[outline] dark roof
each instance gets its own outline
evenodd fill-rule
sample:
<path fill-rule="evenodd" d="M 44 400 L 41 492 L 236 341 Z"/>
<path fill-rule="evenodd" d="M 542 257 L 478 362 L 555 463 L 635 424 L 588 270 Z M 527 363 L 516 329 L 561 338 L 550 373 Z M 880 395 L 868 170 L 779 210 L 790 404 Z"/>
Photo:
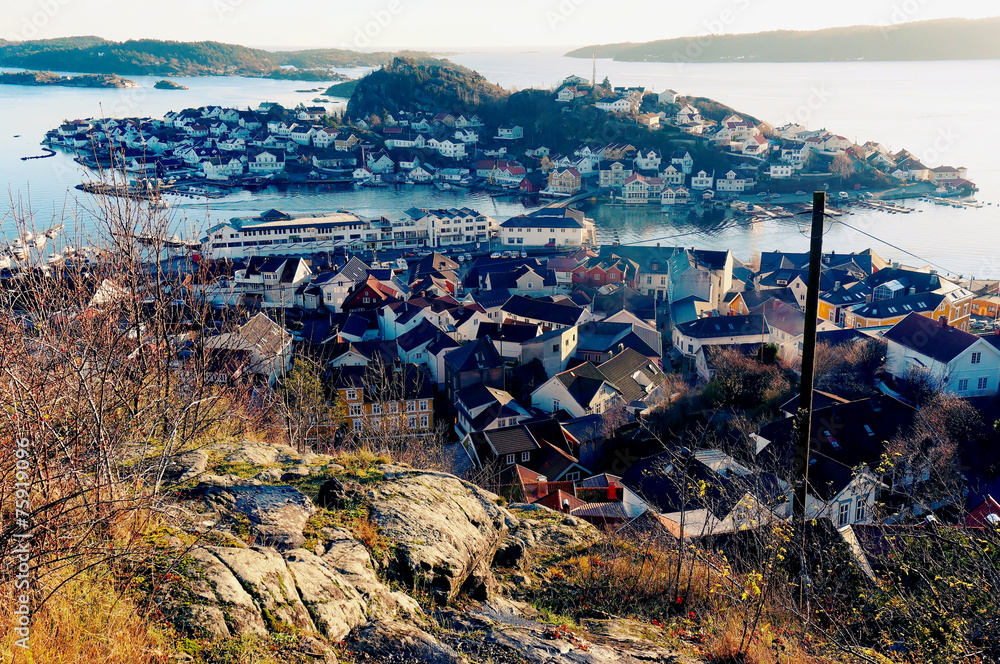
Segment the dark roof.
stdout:
<path fill-rule="evenodd" d="M 625 310 L 635 314 L 641 319 L 651 319 L 655 317 L 655 297 L 651 295 L 643 295 L 625 286 L 621 286 L 609 294 L 599 293 L 593 297 L 593 311 L 612 315 L 620 311 Z"/>
<path fill-rule="evenodd" d="M 473 300 L 485 309 L 500 307 L 510 299 L 512 293 L 507 289 L 496 289 L 494 290 L 481 290 L 473 295 Z"/>
<path fill-rule="evenodd" d="M 645 387 L 634 376 L 640 372 L 649 386 L 651 390 L 660 385 L 666 378 L 662 371 L 647 357 L 629 348 L 601 364 L 598 368 L 611 384 L 621 392 L 626 401 L 630 403 L 644 400 L 648 393 Z"/>
<path fill-rule="evenodd" d="M 926 293 L 936 290 L 942 286 L 940 277 L 936 274 L 903 268 L 893 268 L 889 267 L 878 271 L 864 280 L 865 284 L 873 289 L 878 286 L 894 280 L 898 281 L 908 288 L 914 288 L 917 293 Z"/>
<path fill-rule="evenodd" d="M 604 383 L 611 383 L 596 365 L 587 362 L 574 368 L 560 373 L 555 376 L 566 388 L 572 397 L 582 406 L 588 406 Z"/>
<path fill-rule="evenodd" d="M 943 363 L 947 364 L 957 357 L 977 341 L 979 337 L 951 326 L 943 325 L 939 322 L 916 313 L 911 313 L 884 334 L 886 340 L 896 343 Z"/>
<path fill-rule="evenodd" d="M 471 437 L 474 444 L 484 444 L 497 456 L 541 449 L 539 444 L 524 425 L 515 425 L 515 426 L 476 432 L 471 433 Z"/>
<path fill-rule="evenodd" d="M 432 380 L 419 366 L 412 364 L 396 362 L 385 366 L 386 378 L 373 379 L 368 367 L 362 366 L 346 366 L 331 370 L 330 381 L 337 389 L 352 388 L 364 388 L 364 401 L 368 403 L 375 402 L 381 399 L 397 400 L 404 399 L 429 399 L 433 397 Z"/>
<path fill-rule="evenodd" d="M 783 287 L 756 291 L 744 291 L 736 294 L 742 296 L 743 302 L 750 311 L 772 299 L 777 300 L 790 304 L 798 305 L 797 299 L 793 291 L 787 287 Z"/>
<path fill-rule="evenodd" d="M 842 329 L 822 331 L 817 332 L 817 342 L 825 343 L 831 346 L 838 346 L 857 341 L 863 341 L 872 338 L 861 331 L 857 329 L 850 328 L 848 329 Z"/>
<path fill-rule="evenodd" d="M 919 312 L 934 312 L 945 297 L 942 293 L 921 293 L 872 302 L 851 309 L 852 313 L 860 317 L 878 319 L 893 318 L 903 314 Z"/>
<path fill-rule="evenodd" d="M 545 208 L 525 215 L 515 216 L 501 223 L 500 226 L 506 228 L 539 228 L 543 227 L 550 228 L 583 228 L 585 216 L 583 212 L 568 208 Z"/>
<path fill-rule="evenodd" d="M 770 329 L 762 313 L 738 316 L 726 316 L 703 318 L 676 325 L 683 335 L 701 339 L 768 334 Z"/>
<path fill-rule="evenodd" d="M 503 361 L 489 337 L 483 337 L 447 354 L 444 361 L 457 372 L 485 370 L 503 366 Z"/>
<path fill-rule="evenodd" d="M 916 410 L 907 404 L 887 396 L 880 395 L 871 398 L 814 409 L 811 421 L 810 489 L 819 496 L 827 500 L 840 492 L 852 479 L 854 469 L 863 464 L 873 468 L 878 466 L 885 451 L 885 443 L 901 432 L 908 430 L 916 415 Z M 793 473 L 797 435 L 794 426 L 794 418 L 787 418 L 765 425 L 757 434 L 770 442 L 758 455 L 759 466 L 784 474 Z"/>
<path fill-rule="evenodd" d="M 508 314 L 559 325 L 572 326 L 576 324 L 586 311 L 574 304 L 561 303 L 558 307 L 529 297 L 514 295 L 503 305 L 501 310 Z"/>
<path fill-rule="evenodd" d="M 534 324 L 525 324 L 509 323 L 505 324 L 491 323 L 481 323 L 478 329 L 477 338 L 488 337 L 494 341 L 499 341 L 517 343 L 521 343 L 528 341 L 537 337 L 539 327 Z"/>
<path fill-rule="evenodd" d="M 403 351 L 408 352 L 422 345 L 432 342 L 440 332 L 438 328 L 425 319 L 415 327 L 397 338 L 397 344 Z"/>

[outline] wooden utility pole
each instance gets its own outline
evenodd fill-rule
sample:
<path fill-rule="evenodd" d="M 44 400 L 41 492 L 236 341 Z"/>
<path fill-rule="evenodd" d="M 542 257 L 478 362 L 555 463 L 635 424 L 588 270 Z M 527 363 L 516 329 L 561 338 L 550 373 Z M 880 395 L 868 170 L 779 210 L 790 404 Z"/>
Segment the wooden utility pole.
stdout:
<path fill-rule="evenodd" d="M 793 499 L 793 521 L 800 534 L 800 573 L 802 577 L 800 588 L 800 606 L 802 606 L 805 582 L 804 542 L 808 475 L 811 443 L 811 425 L 817 324 L 822 258 L 822 242 L 825 213 L 825 192 L 814 192 L 809 267 L 804 324 L 799 404 L 796 425 L 798 436 L 795 454 L 796 483 Z"/>
<path fill-rule="evenodd" d="M 825 215 L 825 192 L 814 192 L 810 252 L 804 324 L 799 405 L 797 415 L 797 439 L 795 462 L 797 473 L 796 489 L 793 501 L 793 512 L 799 522 L 804 519 L 809 465 L 811 424 L 819 292 L 821 275 L 823 226 Z"/>

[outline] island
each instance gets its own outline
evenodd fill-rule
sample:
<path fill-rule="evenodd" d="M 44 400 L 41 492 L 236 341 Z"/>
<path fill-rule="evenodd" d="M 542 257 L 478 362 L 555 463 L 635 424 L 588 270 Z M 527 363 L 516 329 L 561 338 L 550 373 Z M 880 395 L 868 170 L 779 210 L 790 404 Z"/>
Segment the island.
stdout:
<path fill-rule="evenodd" d="M 181 85 L 175 82 L 163 79 L 159 81 L 153 86 L 155 89 L 166 90 L 186 90 L 190 89 L 187 86 Z"/>
<path fill-rule="evenodd" d="M 92 88 L 127 88 L 140 87 L 134 81 L 120 77 L 114 74 L 84 74 L 71 77 L 67 77 L 46 71 L 26 71 L 22 72 L 10 72 L 0 73 L 0 84 L 12 85 L 77 87 Z"/>
<path fill-rule="evenodd" d="M 670 62 L 674 63 L 749 62 L 913 61 L 999 59 L 1000 44 L 995 37 L 1000 31 L 1000 17 L 981 19 L 944 19 L 909 23 L 842 27 L 813 31 L 773 31 L 748 34 L 718 34 L 728 29 L 721 20 L 712 35 L 637 43 L 624 43 L 587 46 L 568 52 L 567 57 L 588 58 L 607 58 L 628 62 Z"/>
<path fill-rule="evenodd" d="M 342 49 L 313 49 L 298 51 L 272 51 L 210 41 L 186 42 L 141 39 L 117 42 L 94 36 L 82 36 L 18 42 L 0 40 L 0 66 L 18 68 L 105 74 L 172 76 L 241 76 L 290 80 L 302 80 L 326 82 L 345 79 L 334 68 L 377 67 L 390 63 L 394 54 L 386 52 L 365 53 Z"/>
<path fill-rule="evenodd" d="M 324 96 L 331 97 L 347 98 L 348 99 L 352 96 L 358 84 L 358 80 L 348 80 L 331 86 L 322 93 Z"/>

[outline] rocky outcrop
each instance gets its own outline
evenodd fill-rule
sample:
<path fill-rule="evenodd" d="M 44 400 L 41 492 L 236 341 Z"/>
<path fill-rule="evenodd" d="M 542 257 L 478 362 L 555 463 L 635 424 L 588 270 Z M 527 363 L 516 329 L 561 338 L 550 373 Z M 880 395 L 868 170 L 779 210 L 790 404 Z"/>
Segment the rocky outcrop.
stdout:
<path fill-rule="evenodd" d="M 310 499 L 297 489 L 286 485 L 237 484 L 226 486 L 220 486 L 203 481 L 188 494 L 192 497 L 200 499 L 213 509 L 231 517 L 241 516 L 248 522 L 254 542 L 266 546 L 273 546 L 280 549 L 300 548 L 304 542 L 303 530 L 309 518 L 315 511 L 315 507 Z"/>
<path fill-rule="evenodd" d="M 183 578 L 165 606 L 183 632 L 212 641 L 242 637 L 260 637 L 294 628 L 300 635 L 300 650 L 314 661 L 337 661 L 327 644 L 343 642 L 359 661 L 453 664 L 535 662 L 550 664 L 672 661 L 668 653 L 641 639 L 623 638 L 612 629 L 591 640 L 534 620 L 531 607 L 503 598 L 504 589 L 538 583 L 531 564 L 532 551 L 576 551 L 595 542 L 601 535 L 589 524 L 554 511 L 523 505 L 507 511 L 496 496 L 448 474 L 384 465 L 355 476 L 341 467 L 320 486 L 317 501 L 333 510 L 308 526 L 309 548 L 304 548 L 304 527 L 317 509 L 306 495 L 293 486 L 263 483 L 306 479 L 319 467 L 332 468 L 328 458 L 293 458 L 288 451 L 247 444 L 221 454 L 226 463 L 248 463 L 253 459 L 271 459 L 282 467 L 261 468 L 252 479 L 219 476 L 219 484 L 206 481 L 183 493 L 178 512 L 194 512 L 194 531 L 210 526 L 226 529 L 227 536 L 189 549 L 183 567 Z M 377 542 L 366 536 L 377 557 L 354 534 L 359 513 L 377 527 Z M 461 612 L 446 606 L 426 615 L 414 597 L 431 600 L 440 608 L 461 594 L 469 598 Z M 506 567 L 503 585 L 494 577 L 493 567 Z M 392 589 L 392 580 L 403 582 L 411 594 Z M 346 527 L 332 527 L 336 516 Z M 200 465 L 200 455 L 190 465 Z"/>
<path fill-rule="evenodd" d="M 395 553 L 391 571 L 408 587 L 428 592 L 441 604 L 454 599 L 472 575 L 478 575 L 480 581 L 473 590 L 482 593 L 481 587 L 492 576 L 489 569 L 496 551 L 509 529 L 519 523 L 511 514 L 499 506 L 497 496 L 448 474 L 391 467 L 383 467 L 386 483 L 368 495 L 370 516 L 382 535 L 390 541 Z"/>

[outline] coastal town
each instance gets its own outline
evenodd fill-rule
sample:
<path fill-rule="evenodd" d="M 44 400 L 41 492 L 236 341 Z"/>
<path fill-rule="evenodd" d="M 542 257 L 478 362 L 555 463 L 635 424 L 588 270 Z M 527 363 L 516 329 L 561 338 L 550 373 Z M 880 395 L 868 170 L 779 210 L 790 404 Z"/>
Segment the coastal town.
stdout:
<path fill-rule="evenodd" d="M 308 435 L 317 447 L 346 435 L 365 436 L 393 413 L 422 436 L 444 433 L 454 473 L 509 490 L 517 501 L 535 502 L 611 529 L 656 526 L 679 538 L 708 537 L 787 517 L 793 477 L 778 475 L 769 495 L 748 495 L 754 511 L 730 502 L 725 510 L 700 509 L 662 488 L 646 486 L 648 459 L 615 457 L 623 435 L 683 396 L 706 388 L 735 354 L 796 372 L 802 358 L 808 255 L 769 251 L 745 263 L 728 251 L 597 242 L 594 222 L 572 203 L 595 196 L 618 204 L 779 216 L 811 211 L 803 186 L 829 180 L 829 166 L 880 173 L 899 197 L 951 197 L 976 191 L 963 168 L 928 167 L 911 154 L 796 125 L 773 128 L 730 114 L 713 122 L 671 89 L 657 94 L 636 88 L 615 90 L 595 107 L 655 131 L 674 131 L 693 146 L 666 154 L 630 144 L 583 145 L 566 155 L 528 144 L 522 126 L 486 127 L 478 116 L 437 112 L 345 121 L 320 107 L 283 108 L 270 102 L 248 110 L 208 107 L 169 113 L 162 119 L 68 121 L 47 135 L 46 144 L 74 151 L 84 165 L 122 170 L 133 182 L 84 184 L 85 191 L 149 200 L 151 214 L 166 214 L 168 196 L 219 196 L 231 189 L 284 185 L 389 187 L 428 184 L 444 190 L 475 187 L 542 198 L 541 208 L 501 220 L 470 208 L 422 209 L 367 218 L 346 210 L 294 215 L 276 209 L 215 223 L 198 238 L 135 237 L 155 250 L 181 248 L 170 268 L 189 272 L 190 288 L 217 309 L 249 312 L 241 328 L 196 340 L 213 359 L 219 383 L 249 380 L 267 391 L 281 384 L 297 357 L 319 358 L 328 399 L 346 404 L 347 416 L 339 424 L 319 423 Z M 925 266 L 904 266 L 868 250 L 823 256 L 818 330 L 820 343 L 839 353 L 875 344 L 885 356 L 862 377 L 864 396 L 821 393 L 824 444 L 813 449 L 830 482 L 810 496 L 808 514 L 842 528 L 870 523 L 886 489 L 873 470 L 888 451 L 884 442 L 912 426 L 917 414 L 910 390 L 917 372 L 946 393 L 973 400 L 994 396 L 1000 388 L 1000 282 L 958 278 Z M 695 452 L 699 477 L 714 486 L 746 486 L 790 452 L 794 436 L 785 418 L 752 432 L 757 447 L 747 459 L 713 447 Z M 832 203 L 910 212 L 862 185 L 830 193 Z M 593 93 L 592 84 L 572 76 L 552 93 L 556 104 L 573 104 Z M 391 397 L 368 384 L 372 367 L 402 372 Z M 707 169 L 692 156 L 708 148 L 738 163 L 724 173 Z M 927 505 L 905 504 L 892 519 L 918 518 Z M 79 263 L 82 257 L 53 255 L 49 267 Z M 965 500 L 982 502 L 987 496 L 973 490 Z M 795 395 L 782 409 L 794 414 Z"/>
<path fill-rule="evenodd" d="M 428 13 L 393 0 L 379 7 L 309 7 L 290 28 L 272 19 L 282 12 L 228 1 L 179 16 L 129 5 L 123 43 L 94 35 L 0 40 L 0 92 L 21 117 L 5 139 L 0 169 L 11 196 L 0 239 L 0 491 L 6 573 L 0 575 L 1 650 L 17 662 L 247 664 L 426 662 L 453 664 L 822 664 L 1000 662 L 1000 623 L 993 617 L 1000 556 L 1000 266 L 987 238 L 996 218 L 996 174 L 978 143 L 998 64 L 980 43 L 1000 21 L 906 16 L 915 25 L 802 30 L 801 6 L 760 14 L 761 34 L 738 1 L 704 23 L 705 7 L 469 5 Z M 212 41 L 161 41 L 157 26 L 175 21 L 175 32 L 228 40 L 235 26 L 259 24 L 253 44 L 286 43 L 283 51 Z M 527 52 L 532 14 L 560 32 Z M 94 12 L 68 5 L 53 26 L 80 25 Z M 682 19 L 700 20 L 711 35 L 661 40 L 683 29 Z M 477 21 L 479 46 L 444 52 Z M 353 43 L 330 49 L 334 36 L 356 26 Z M 595 43 L 563 55 L 554 42 Z M 434 51 L 394 50 L 404 38 Z"/>
<path fill-rule="evenodd" d="M 77 151 L 80 162 L 93 169 L 116 167 L 136 178 L 174 182 L 169 190 L 188 195 L 220 196 L 233 188 L 257 189 L 278 184 L 379 186 L 425 184 L 445 189 L 477 187 L 553 199 L 586 193 L 619 202 L 663 207 L 738 202 L 743 213 L 784 194 L 846 184 L 854 174 L 862 178 L 839 193 L 842 201 L 867 197 L 873 189 L 892 190 L 891 198 L 969 195 L 977 190 L 964 168 L 926 164 L 907 150 L 892 151 L 873 140 L 860 145 L 825 129 L 811 130 L 794 122 L 777 128 L 727 112 L 709 120 L 696 104 L 671 89 L 658 93 L 642 89 L 592 85 L 572 75 L 553 91 L 549 102 L 563 111 L 590 105 L 621 122 L 645 129 L 653 137 L 669 136 L 677 149 L 667 153 L 648 145 L 617 142 L 578 145 L 565 155 L 526 136 L 524 127 L 512 123 L 486 127 L 478 115 L 433 110 L 350 118 L 330 114 L 325 106 L 303 106 L 288 110 L 270 101 L 244 110 L 215 106 L 171 112 L 160 118 L 69 120 L 47 134 L 45 143 Z"/>

